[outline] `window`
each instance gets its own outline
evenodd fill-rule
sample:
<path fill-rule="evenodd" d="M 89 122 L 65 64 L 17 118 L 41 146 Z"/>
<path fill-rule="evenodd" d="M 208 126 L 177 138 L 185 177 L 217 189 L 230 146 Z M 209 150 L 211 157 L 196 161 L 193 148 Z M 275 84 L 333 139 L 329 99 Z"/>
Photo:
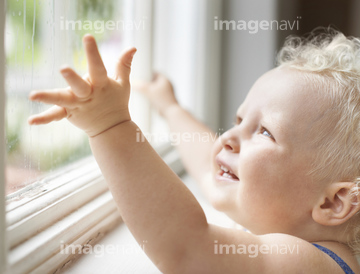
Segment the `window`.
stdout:
<path fill-rule="evenodd" d="M 4 39 L 5 19 L 3 15 L 0 19 L 0 126 L 2 126 L 0 137 L 0 195 L 0 272 L 4 273 L 7 267 L 7 253 L 6 234 L 5 211 L 5 161 L 5 134 L 3 129 L 5 118 L 4 120 L 5 97 L 4 85 L 5 71 L 5 65 L 4 58 L 5 60 L 4 47 Z M 0 11 L 4 11 L 4 0 L 0 4 Z"/>
<path fill-rule="evenodd" d="M 149 80 L 151 69 L 151 15 L 152 1 L 111 0 L 104 2 L 97 0 L 58 1 L 32 0 L 17 1 L 7 0 L 6 6 L 5 48 L 6 58 L 6 94 L 5 127 L 7 194 L 6 218 L 9 268 L 15 272 L 26 272 L 36 269 L 40 271 L 58 264 L 67 258 L 61 255 L 49 256 L 59 251 L 60 242 L 87 241 L 110 227 L 120 220 L 115 205 L 93 157 L 91 157 L 87 137 L 65 120 L 45 126 L 31 127 L 27 125 L 27 117 L 32 113 L 37 113 L 49 107 L 30 102 L 26 99 L 31 89 L 47 89 L 66 86 L 58 72 L 61 65 L 65 63 L 76 69 L 82 75 L 86 70 L 86 62 L 81 42 L 82 36 L 86 33 L 91 33 L 95 36 L 106 67 L 110 76 L 115 65 L 116 58 L 126 46 L 136 45 L 141 53 L 137 58 L 141 64 L 147 63 L 147 67 L 134 68 L 135 77 Z M 143 98 L 132 98 L 132 104 L 142 104 L 133 115 L 144 128 L 149 127 L 146 118 L 149 108 Z"/>
<path fill-rule="evenodd" d="M 59 253 L 60 243 L 85 243 L 112 228 L 120 219 L 114 203 L 96 163 L 90 153 L 86 137 L 66 121 L 41 127 L 29 127 L 25 121 L 31 112 L 39 112 L 46 107 L 27 101 L 27 95 L 31 89 L 60 87 L 66 85 L 57 72 L 64 62 L 76 69 L 80 74 L 87 70 L 81 43 L 82 34 L 91 32 L 97 39 L 101 53 L 110 76 L 120 49 L 133 44 L 139 49 L 133 64 L 132 77 L 150 80 L 152 67 L 167 74 L 173 82 L 181 103 L 216 129 L 214 101 L 204 100 L 210 93 L 216 96 L 218 84 L 217 58 L 207 58 L 219 55 L 219 40 L 215 33 L 203 31 L 207 22 L 220 12 L 220 0 L 203 1 L 183 0 L 170 1 L 162 0 L 111 0 L 103 3 L 99 0 L 54 1 L 38 0 L 7 0 L 5 37 L 6 51 L 6 124 L 0 124 L 6 131 L 5 145 L 7 153 L 6 169 L 8 182 L 12 184 L 7 190 L 6 206 L 6 236 L 9 251 L 5 253 L 10 271 L 22 273 L 31 271 L 46 272 L 55 270 L 71 258 Z M 131 96 L 130 110 L 133 118 L 146 133 L 155 130 L 165 131 L 166 127 L 159 117 L 152 112 L 145 99 L 133 92 Z M 153 143 L 164 156 L 165 161 L 177 171 L 182 169 L 177 155 L 167 143 L 160 147 Z M 117 28 L 110 31 L 105 24 L 110 21 L 120 22 Z M 183 33 L 191 29 L 185 40 L 177 34 Z M 154 19 L 155 31 L 152 26 L 153 2 L 155 15 Z M 5 235 L 0 225 L 0 237 Z M 4 218 L 4 209 L 0 214 Z"/>
<path fill-rule="evenodd" d="M 126 34 L 125 26 L 124 1 L 117 1 L 113 0 L 104 2 L 96 0 L 61 1 L 29 0 L 23 1 L 7 0 L 5 41 L 7 74 L 6 81 L 6 93 L 7 97 L 6 110 L 7 187 L 8 194 L 20 189 L 37 178 L 90 154 L 87 136 L 65 120 L 45 126 L 31 127 L 27 124 L 27 118 L 30 114 L 42 111 L 49 107 L 38 103 L 30 102 L 27 98 L 31 89 L 48 89 L 67 86 L 58 71 L 62 64 L 68 64 L 81 74 L 86 73 L 86 62 L 81 41 L 82 36 L 86 33 L 92 33 L 97 39 L 106 66 L 111 69 L 114 65 L 114 56 L 118 55 L 121 48 L 125 46 Z M 110 21 L 118 23 L 113 31 L 105 31 L 105 23 Z"/>

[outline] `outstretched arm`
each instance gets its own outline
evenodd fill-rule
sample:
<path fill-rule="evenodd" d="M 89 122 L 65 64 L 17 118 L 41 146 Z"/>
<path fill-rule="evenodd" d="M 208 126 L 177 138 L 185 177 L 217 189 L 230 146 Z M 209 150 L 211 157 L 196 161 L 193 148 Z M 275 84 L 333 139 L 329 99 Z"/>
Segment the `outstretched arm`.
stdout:
<path fill-rule="evenodd" d="M 163 161 L 147 142 L 136 142 L 136 135 L 138 128 L 133 122 L 129 121 L 118 125 L 97 136 L 90 139 L 91 148 L 117 204 L 122 217 L 132 233 L 139 243 L 146 241 L 145 251 L 161 270 L 169 270 L 170 266 L 175 266 L 184 255 L 190 242 L 197 241 L 198 235 L 204 232 L 208 225 L 202 209 L 192 194 L 181 181 Z"/>
<path fill-rule="evenodd" d="M 201 185 L 203 182 L 208 180 L 208 176 L 211 172 L 211 151 L 214 143 L 218 136 L 211 129 L 201 122 L 179 105 L 175 97 L 173 87 L 167 78 L 161 74 L 157 74 L 154 80 L 148 83 L 136 83 L 134 88 L 144 94 L 150 101 L 154 107 L 167 122 L 169 126 L 171 133 L 175 133 L 181 137 L 177 143 L 176 147 L 179 153 L 183 163 L 188 173 Z"/>

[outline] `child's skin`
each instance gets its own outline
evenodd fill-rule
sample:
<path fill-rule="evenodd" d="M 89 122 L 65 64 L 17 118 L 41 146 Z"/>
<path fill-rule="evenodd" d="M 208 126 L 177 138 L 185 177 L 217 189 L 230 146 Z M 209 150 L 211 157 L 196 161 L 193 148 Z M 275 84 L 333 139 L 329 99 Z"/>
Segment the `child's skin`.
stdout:
<path fill-rule="evenodd" d="M 315 136 L 318 123 L 326 121 L 325 113 L 327 102 L 316 94 L 307 83 L 301 80 L 297 71 L 284 68 L 277 68 L 267 73 L 256 82 L 245 101 L 237 111 L 237 124 L 213 144 L 208 142 L 184 142 L 178 147 L 183 161 L 188 171 L 203 187 L 214 206 L 255 234 L 208 224 L 202 209 L 192 194 L 162 160 L 147 142 L 136 142 L 137 126 L 131 120 L 128 109 L 128 102 L 130 89 L 129 74 L 134 48 L 128 50 L 120 57 L 115 78 L 108 78 L 93 37 L 86 35 L 84 41 L 89 67 L 89 75 L 81 79 L 70 67 L 60 70 L 70 87 L 53 91 L 33 91 L 30 95 L 31 100 L 58 105 L 47 112 L 29 118 L 29 124 L 44 124 L 65 118 L 88 134 L 93 153 L 104 175 L 125 222 L 139 243 L 147 241 L 145 252 L 162 272 L 169 273 L 344 273 L 334 260 L 310 244 L 316 242 L 335 252 L 358 274 L 360 269 L 346 242 L 345 227 L 360 207 L 349 194 L 353 182 L 316 182 L 307 174 L 314 156 L 314 149 L 309 141 Z M 178 105 L 169 82 L 159 74 L 153 83 L 137 87 L 147 95 L 175 132 L 206 132 L 213 134 L 208 128 L 196 120 Z M 255 259 L 243 254 L 225 255 L 214 254 L 214 240 L 221 244 L 247 245 L 252 244 L 264 245 L 285 244 L 291 246 L 298 245 L 299 254 L 260 254 Z M 219 165 L 229 168 L 239 179 L 224 178 Z"/>

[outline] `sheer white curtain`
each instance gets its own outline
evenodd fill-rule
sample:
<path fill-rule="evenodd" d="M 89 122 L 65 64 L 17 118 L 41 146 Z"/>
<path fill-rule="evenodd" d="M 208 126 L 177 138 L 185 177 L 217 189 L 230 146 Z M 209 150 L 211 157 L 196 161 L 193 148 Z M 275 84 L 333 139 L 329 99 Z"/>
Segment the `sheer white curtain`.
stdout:
<path fill-rule="evenodd" d="M 222 11 L 222 0 L 174 0 L 170 1 L 166 0 L 155 0 L 155 15 L 154 20 L 155 30 L 154 57 L 155 55 L 154 66 L 155 70 L 165 73 L 172 81 L 176 91 L 176 95 L 181 105 L 190 111 L 198 118 L 205 122 L 215 131 L 218 130 L 220 74 L 220 54 L 221 34 L 213 29 L 213 18 L 220 15 Z"/>

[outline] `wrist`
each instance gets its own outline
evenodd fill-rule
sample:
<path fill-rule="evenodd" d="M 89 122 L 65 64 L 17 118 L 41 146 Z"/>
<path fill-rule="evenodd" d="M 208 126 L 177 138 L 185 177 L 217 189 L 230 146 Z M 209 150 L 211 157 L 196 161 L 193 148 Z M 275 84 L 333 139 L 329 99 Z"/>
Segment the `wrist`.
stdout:
<path fill-rule="evenodd" d="M 126 111 L 118 111 L 110 116 L 106 117 L 101 118 L 103 119 L 98 119 L 98 121 L 91 126 L 88 130 L 84 130 L 87 135 L 91 138 L 95 137 L 121 124 L 131 121 L 131 118 L 128 110 L 124 110 Z"/>
<path fill-rule="evenodd" d="M 168 120 L 174 115 L 180 111 L 184 110 L 183 109 L 178 103 L 174 103 L 174 104 L 168 106 L 162 113 L 162 116 L 166 119 L 164 120 Z"/>

